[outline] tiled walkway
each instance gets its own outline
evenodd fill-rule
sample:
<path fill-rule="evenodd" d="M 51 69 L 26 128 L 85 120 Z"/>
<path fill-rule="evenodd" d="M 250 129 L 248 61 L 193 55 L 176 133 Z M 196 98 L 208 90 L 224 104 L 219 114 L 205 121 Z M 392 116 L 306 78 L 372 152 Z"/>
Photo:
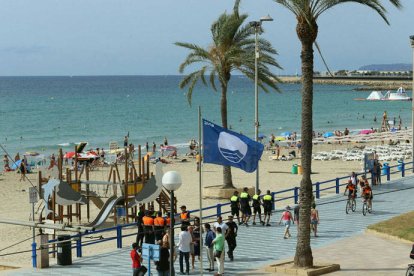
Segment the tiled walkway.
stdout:
<path fill-rule="evenodd" d="M 361 209 L 362 205 L 358 199 L 356 213 L 345 215 L 345 196 L 337 195 L 322 199 L 317 202 L 320 215 L 319 238 L 312 238 L 312 248 L 316 249 L 333 245 L 358 234 L 362 234 L 368 225 L 385 220 L 400 214 L 413 210 L 414 186 L 414 177 L 407 177 L 402 179 L 390 182 L 374 188 L 374 194 L 373 213 L 363 217 Z M 256 275 L 256 270 L 277 260 L 285 259 L 294 256 L 296 243 L 295 238 L 284 240 L 283 235 L 284 227 L 276 224 L 280 217 L 280 212 L 276 212 L 272 217 L 272 227 L 253 226 L 247 227 L 243 226 L 239 228 L 238 243 L 235 253 L 235 262 L 225 261 L 225 275 L 232 275 L 240 273 L 246 274 L 250 271 Z M 73 265 L 64 267 L 55 265 L 50 268 L 41 270 L 25 269 L 10 272 L 8 275 L 131 275 L 131 264 L 129 256 L 129 248 L 123 248 L 105 254 L 75 259 Z M 292 237 L 296 236 L 296 225 L 291 228 Z M 192 272 L 193 275 L 199 274 L 196 261 L 196 271 Z M 356 250 L 362 245 L 355 244 Z M 175 264 L 178 272 L 178 259 Z M 379 252 L 370 252 L 374 255 Z"/>

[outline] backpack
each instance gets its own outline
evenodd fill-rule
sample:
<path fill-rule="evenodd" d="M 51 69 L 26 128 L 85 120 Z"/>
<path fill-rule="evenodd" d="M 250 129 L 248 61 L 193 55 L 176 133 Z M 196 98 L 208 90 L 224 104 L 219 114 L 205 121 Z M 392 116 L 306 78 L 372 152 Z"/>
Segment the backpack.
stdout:
<path fill-rule="evenodd" d="M 413 243 L 413 247 L 410 254 L 410 258 L 413 259 L 414 259 L 414 245 Z"/>

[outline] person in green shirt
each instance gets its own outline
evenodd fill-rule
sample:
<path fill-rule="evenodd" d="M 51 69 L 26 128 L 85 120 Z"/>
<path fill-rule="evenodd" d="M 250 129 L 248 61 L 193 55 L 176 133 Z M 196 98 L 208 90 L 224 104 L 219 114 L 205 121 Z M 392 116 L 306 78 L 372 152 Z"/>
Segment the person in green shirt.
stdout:
<path fill-rule="evenodd" d="M 217 261 L 218 273 L 215 275 L 223 275 L 224 273 L 224 239 L 225 241 L 223 233 L 222 235 L 222 231 L 221 227 L 217 227 L 216 230 L 216 237 L 213 241 L 214 249 L 214 254 L 215 260 Z"/>

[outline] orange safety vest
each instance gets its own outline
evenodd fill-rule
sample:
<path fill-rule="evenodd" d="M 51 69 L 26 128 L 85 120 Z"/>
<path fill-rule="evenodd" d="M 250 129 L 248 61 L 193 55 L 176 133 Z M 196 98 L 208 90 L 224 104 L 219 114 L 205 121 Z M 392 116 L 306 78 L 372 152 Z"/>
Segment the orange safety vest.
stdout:
<path fill-rule="evenodd" d="M 154 225 L 157 226 L 163 226 L 165 225 L 165 221 L 164 218 L 160 217 L 156 217 L 154 220 Z"/>
<path fill-rule="evenodd" d="M 189 218 L 188 212 L 186 211 L 187 212 L 182 212 L 180 215 L 181 220 L 184 220 Z"/>
<path fill-rule="evenodd" d="M 167 217 L 166 220 L 166 225 L 168 225 L 169 226 L 171 221 L 170 217 Z"/>
<path fill-rule="evenodd" d="M 144 216 L 142 220 L 143 220 L 143 224 L 146 226 L 150 226 L 154 225 L 154 219 L 150 217 L 146 216 Z"/>

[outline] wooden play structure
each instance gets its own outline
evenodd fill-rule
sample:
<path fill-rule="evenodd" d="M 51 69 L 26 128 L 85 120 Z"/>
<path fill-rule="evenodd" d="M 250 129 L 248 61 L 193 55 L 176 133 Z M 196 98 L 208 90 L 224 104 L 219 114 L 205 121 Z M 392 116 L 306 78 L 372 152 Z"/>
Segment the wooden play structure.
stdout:
<path fill-rule="evenodd" d="M 92 223 L 105 221 L 109 213 L 113 213 L 114 219 L 114 223 L 119 223 L 117 215 L 122 214 L 126 223 L 135 220 L 138 209 L 142 204 L 134 202 L 135 196 L 141 192 L 146 185 L 150 185 L 150 178 L 154 177 L 150 170 L 150 163 L 149 156 L 142 156 L 140 145 L 137 149 L 138 153 L 136 162 L 130 157 L 127 148 L 123 149 L 126 160 L 123 164 L 114 163 L 109 165 L 109 173 L 106 181 L 102 181 L 90 180 L 90 161 L 79 159 L 77 153 L 82 150 L 75 146 L 75 151 L 73 168 L 64 168 L 63 163 L 63 156 L 62 149 L 60 149 L 57 159 L 58 179 L 77 194 L 86 200 L 86 220 L 82 219 L 82 203 L 73 202 L 63 205 L 58 204 L 59 195 L 54 190 L 48 201 L 48 208 L 52 212 L 45 216 L 42 211 L 39 217 L 40 221 L 49 219 L 54 222 L 63 223 L 65 219 L 70 225 L 75 219 L 77 224 L 91 223 L 91 203 L 101 210 L 98 215 Z M 165 213 L 170 211 L 170 200 L 169 193 L 162 188 L 155 201 L 146 204 Z M 38 190 L 41 192 L 40 197 L 43 198 L 43 191 L 42 186 L 48 183 L 49 179 L 44 178 L 40 170 L 38 173 Z M 88 224 L 94 228 L 95 225 Z M 106 216 L 101 219 L 99 216 Z M 108 198 L 106 202 L 102 200 Z M 122 212 L 117 212 L 120 208 Z"/>

